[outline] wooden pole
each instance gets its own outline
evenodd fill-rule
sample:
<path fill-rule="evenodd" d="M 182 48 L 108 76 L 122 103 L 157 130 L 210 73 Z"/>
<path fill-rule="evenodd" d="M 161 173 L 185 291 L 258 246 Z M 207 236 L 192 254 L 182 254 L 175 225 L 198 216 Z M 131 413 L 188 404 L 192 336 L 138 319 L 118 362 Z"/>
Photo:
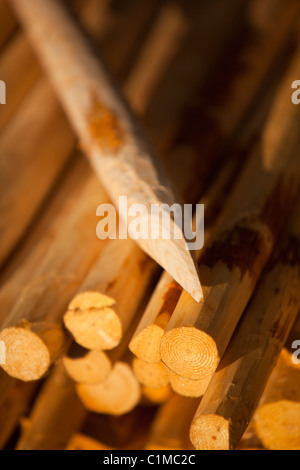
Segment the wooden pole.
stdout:
<path fill-rule="evenodd" d="M 259 405 L 255 413 L 254 418 L 255 431 L 265 448 L 272 450 L 300 450 L 300 444 L 300 366 L 298 361 L 297 365 L 293 363 L 291 352 L 287 349 L 283 349 L 280 355 L 278 362 L 270 376 Z"/>
<path fill-rule="evenodd" d="M 118 207 L 120 196 L 127 196 L 128 210 L 132 204 L 143 203 L 148 211 L 148 223 L 160 228 L 160 216 L 154 216 L 151 210 L 152 204 L 165 204 L 172 205 L 176 200 L 165 175 L 155 162 L 157 161 L 125 105 L 112 85 L 107 73 L 100 62 L 93 56 L 84 40 L 63 9 L 57 1 L 41 0 L 32 0 L 30 7 L 22 1 L 10 0 L 26 28 L 33 45 L 37 51 L 51 78 L 57 93 L 68 115 L 80 138 L 81 143 L 95 170 L 114 202 Z M 142 249 L 166 269 L 198 302 L 203 295 L 195 263 L 179 226 L 171 220 L 172 229 L 176 229 L 183 236 L 176 238 L 154 240 L 150 238 L 137 240 Z M 121 218 L 126 220 L 129 213 L 120 213 Z"/>
<path fill-rule="evenodd" d="M 3 263 L 21 238 L 68 160 L 75 141 L 70 129 L 61 111 L 47 82 L 42 78 L 30 92 L 20 106 L 18 111 L 2 132 L 0 138 L 1 164 L 1 187 L 2 215 L 0 223 L 1 237 L 0 262 Z M 20 177 L 16 180 L 15 175 L 16 167 L 20 173 Z M 41 145 L 47 138 L 47 145 Z M 34 191 L 32 184 L 35 180 Z"/>
<path fill-rule="evenodd" d="M 221 137 L 207 139 L 211 142 L 222 142 L 223 147 L 233 135 L 262 86 L 265 90 L 265 81 L 274 65 L 285 49 L 290 37 L 290 32 L 300 4 L 294 4 L 283 11 L 276 25 L 272 30 L 270 38 L 270 31 L 261 38 L 261 32 L 254 42 L 250 41 L 250 45 L 244 50 L 239 62 L 247 63 L 245 69 L 246 73 L 242 76 L 238 75 L 233 88 L 230 80 L 231 88 L 228 92 L 232 98 L 220 104 L 220 110 L 212 128 L 217 129 Z M 167 273 L 163 273 L 134 335 L 130 343 L 130 349 L 137 357 L 145 361 L 154 363 L 160 361 L 160 341 L 169 320 L 179 299 L 181 292 L 180 287 Z M 205 205 L 205 229 L 212 229 L 211 220 L 215 221 L 222 208 L 222 204 L 218 203 L 220 209 L 216 210 L 217 200 L 222 201 L 222 186 L 224 197 L 232 186 L 227 184 L 234 175 L 235 180 L 240 158 L 237 154 L 236 167 L 234 165 L 234 160 L 219 178 L 219 182 L 215 182 L 204 201 Z M 246 133 L 241 140 L 241 146 L 245 146 L 245 141 L 253 139 L 253 134 L 259 132 L 265 117 L 266 104 L 261 101 L 270 103 L 270 97 L 265 93 L 263 100 L 260 99 L 254 112 L 254 117 L 246 125 Z M 213 158 L 214 153 L 220 152 L 221 148 L 207 147 L 207 156 Z M 208 216 L 210 204 L 210 193 L 212 201 L 211 207 L 212 218 Z M 204 242 L 207 242 L 207 231 Z M 248 93 L 243 93 L 246 88 Z M 231 116 L 230 121 L 227 116 Z M 223 96 L 223 92 L 219 94 Z"/>
<path fill-rule="evenodd" d="M 192 379 L 210 378 L 217 367 L 245 307 L 250 298 L 262 269 L 265 265 L 290 213 L 298 192 L 300 176 L 300 162 L 297 155 L 300 147 L 297 131 L 297 123 L 299 119 L 299 108 L 291 103 L 290 84 L 295 74 L 300 73 L 300 55 L 297 54 L 281 85 L 265 128 L 261 144 L 247 165 L 218 222 L 219 227 L 200 260 L 200 269 L 204 287 L 204 299 L 200 305 L 193 302 L 183 293 L 172 316 L 161 342 L 161 356 L 164 363 L 174 372 L 184 377 Z M 281 218 L 276 217 L 280 210 Z"/>
<path fill-rule="evenodd" d="M 73 429 L 77 429 L 82 425 L 86 415 L 86 411 L 78 400 L 73 382 L 66 375 L 63 365 L 60 362 L 55 368 L 39 394 L 38 398 L 30 415 L 30 421 L 29 428 L 26 430 L 18 443 L 17 449 L 22 450 L 54 450 L 65 449 Z M 64 417 L 60 419 L 58 424 L 58 417 Z"/>
<path fill-rule="evenodd" d="M 0 16 L 1 20 L 0 35 L 0 48 L 2 47 L 9 38 L 16 28 L 16 21 L 12 11 L 9 5 L 7 0 L 0 0 Z"/>
<path fill-rule="evenodd" d="M 182 450 L 193 449 L 188 437 L 188 430 L 199 401 L 194 399 L 189 399 L 174 395 L 166 404 L 162 405 L 152 425 L 146 446 L 146 450 Z"/>
<path fill-rule="evenodd" d="M 264 272 L 257 290 L 238 327 L 217 371 L 211 380 L 194 419 L 191 429 L 191 439 L 197 449 L 230 449 L 235 448 L 242 436 L 249 422 L 264 388 L 269 375 L 274 366 L 300 308 L 300 277 L 299 273 L 300 259 L 300 227 L 298 216 L 300 208 L 299 203 L 291 219 L 291 227 L 271 258 Z"/>
<path fill-rule="evenodd" d="M 4 126 L 5 126 L 35 82 L 40 73 L 40 68 L 29 45 L 23 33 L 17 33 L 2 52 L 0 56 L 0 76 L 6 85 L 6 93 L 7 97 L 5 106 L 1 106 L 0 123 L 0 132 Z"/>
<path fill-rule="evenodd" d="M 37 387 L 37 383 L 31 383 L 17 382 L 12 387 L 9 396 L 5 399 L 0 408 L 1 419 L 0 440 L 0 449 L 2 449 L 12 435 L 20 421 L 21 416 L 27 414 L 30 408 L 31 402 L 36 391 Z"/>

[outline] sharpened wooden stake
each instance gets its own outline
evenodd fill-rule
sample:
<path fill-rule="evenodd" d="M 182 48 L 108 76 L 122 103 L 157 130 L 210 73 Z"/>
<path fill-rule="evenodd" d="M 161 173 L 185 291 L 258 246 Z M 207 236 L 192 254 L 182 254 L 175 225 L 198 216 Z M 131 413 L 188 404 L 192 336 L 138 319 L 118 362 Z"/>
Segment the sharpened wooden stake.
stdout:
<path fill-rule="evenodd" d="M 203 279 L 204 297 L 199 305 L 194 302 L 183 293 L 172 316 L 161 342 L 161 356 L 164 363 L 175 373 L 189 379 L 209 379 L 217 367 L 238 322 L 252 294 L 259 276 L 262 271 L 295 203 L 300 181 L 300 161 L 298 154 L 300 147 L 298 128 L 300 117 L 300 108 L 291 103 L 290 86 L 294 76 L 300 73 L 300 53 L 295 58 L 279 89 L 263 135 L 261 144 L 250 160 L 228 202 L 218 223 L 218 229 L 200 259 L 200 271 Z"/>
<path fill-rule="evenodd" d="M 42 0 L 32 0 L 28 9 L 28 3 L 18 0 L 10 0 L 20 18 L 23 22 L 31 40 L 50 76 L 65 109 L 79 136 L 83 147 L 95 170 L 114 202 L 118 205 L 120 196 L 128 196 L 128 207 L 135 203 L 142 203 L 148 210 L 148 221 L 153 226 L 161 227 L 160 217 L 150 216 L 152 204 L 165 204 L 172 205 L 176 201 L 165 176 L 154 162 L 153 152 L 145 141 L 125 105 L 113 87 L 103 66 L 91 53 L 86 43 L 58 1 Z M 162 266 L 199 302 L 202 297 L 202 291 L 194 258 L 192 257 L 180 227 L 171 219 L 170 225 L 183 237 L 155 240 L 150 238 L 136 240 L 144 250 Z M 127 213 L 119 216 L 127 219 Z"/>
<path fill-rule="evenodd" d="M 300 224 L 298 216 L 300 208 L 298 203 L 291 218 L 291 225 L 282 241 L 276 249 L 267 265 L 257 289 L 237 328 L 217 371 L 213 376 L 205 393 L 194 419 L 191 429 L 191 439 L 197 449 L 234 449 L 239 442 L 251 419 L 253 413 L 263 391 L 267 380 L 296 318 L 300 308 Z M 273 426 L 276 428 L 276 419 Z"/>

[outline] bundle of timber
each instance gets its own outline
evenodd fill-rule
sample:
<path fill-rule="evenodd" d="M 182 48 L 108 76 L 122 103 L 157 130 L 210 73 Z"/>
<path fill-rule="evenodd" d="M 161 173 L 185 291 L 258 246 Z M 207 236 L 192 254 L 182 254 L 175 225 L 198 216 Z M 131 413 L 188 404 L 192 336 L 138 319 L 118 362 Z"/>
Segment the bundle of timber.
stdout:
<path fill-rule="evenodd" d="M 0 132 L 0 449 L 26 450 L 296 450 L 300 449 L 300 110 L 297 87 L 300 77 L 299 0 L 155 0 L 148 2 L 129 0 L 0 0 L 0 81 L 1 85 Z M 196 209 L 188 231 L 178 220 L 174 206 L 182 208 L 204 207 L 204 247 L 191 243 L 191 232 L 201 239 L 203 224 Z M 164 216 L 176 236 L 164 236 Z M 156 230 L 156 236 L 144 236 L 145 223 Z M 151 208 L 161 205 L 157 214 Z"/>

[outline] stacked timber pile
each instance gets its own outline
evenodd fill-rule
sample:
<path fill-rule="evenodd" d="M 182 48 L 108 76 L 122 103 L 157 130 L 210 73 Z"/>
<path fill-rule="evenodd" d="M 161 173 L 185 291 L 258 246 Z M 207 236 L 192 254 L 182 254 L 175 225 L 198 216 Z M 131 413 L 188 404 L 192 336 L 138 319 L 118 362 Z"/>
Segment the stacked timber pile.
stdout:
<path fill-rule="evenodd" d="M 0 382 L 0 447 L 4 449 L 67 449 L 71 450 L 148 449 L 300 449 L 300 107 L 292 103 L 293 82 L 300 79 L 299 0 L 155 0 L 148 2 L 129 0 L 0 0 L 0 80 L 6 84 L 6 103 L 0 107 L 0 323 L 1 357 Z M 182 245 L 159 239 L 155 244 L 128 238 L 108 239 L 96 208 L 126 195 L 130 203 L 177 202 L 205 204 L 204 247 L 193 254 Z"/>

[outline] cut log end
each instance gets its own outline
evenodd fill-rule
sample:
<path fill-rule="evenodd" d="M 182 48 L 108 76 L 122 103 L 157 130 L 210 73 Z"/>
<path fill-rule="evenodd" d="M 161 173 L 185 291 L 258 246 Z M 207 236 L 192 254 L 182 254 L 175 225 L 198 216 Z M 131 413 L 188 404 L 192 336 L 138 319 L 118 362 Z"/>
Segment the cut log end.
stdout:
<path fill-rule="evenodd" d="M 122 326 L 120 320 L 113 307 L 115 303 L 114 299 L 97 292 L 85 292 L 79 294 L 72 300 L 64 317 L 64 322 L 66 327 L 72 334 L 78 344 L 88 349 L 97 350 L 102 350 L 113 349 L 120 343 L 122 336 Z"/>
<path fill-rule="evenodd" d="M 160 352 L 162 360 L 169 369 L 179 375 L 186 378 L 196 380 L 205 379 L 209 376 L 216 370 L 219 360 L 218 350 L 215 341 L 208 334 L 194 327 L 188 326 L 171 329 L 162 336 Z"/>
<path fill-rule="evenodd" d="M 6 355 L 6 364 L 2 365 L 3 369 L 11 376 L 24 381 L 30 381 L 37 380 L 43 376 L 50 366 L 51 362 L 50 353 L 46 345 L 40 337 L 34 332 L 27 329 L 16 327 L 10 327 L 1 331 L 0 338 L 5 343 Z"/>
<path fill-rule="evenodd" d="M 300 403 L 287 400 L 281 400 L 276 402 L 263 405 L 259 408 L 255 421 L 255 429 L 258 436 L 265 448 L 272 450 L 300 450 Z"/>
<path fill-rule="evenodd" d="M 161 361 L 160 354 L 160 343 L 164 333 L 164 328 L 156 324 L 152 324 L 135 335 L 132 339 L 129 345 L 129 348 L 134 355 L 141 360 L 151 363 L 158 363 Z"/>
<path fill-rule="evenodd" d="M 166 366 L 162 362 L 155 364 L 151 364 L 141 360 L 137 358 L 134 358 L 132 363 L 134 372 L 136 376 L 140 383 L 151 388 L 155 388 L 160 389 L 167 386 L 169 384 L 169 380 Z"/>
<path fill-rule="evenodd" d="M 229 422 L 224 418 L 220 416 L 213 414 L 209 414 L 196 417 L 192 423 L 190 430 L 190 438 L 192 443 L 197 450 L 229 450 L 230 439 L 229 438 Z"/>
<path fill-rule="evenodd" d="M 89 351 L 84 357 L 74 358 L 67 356 L 63 358 L 63 362 L 65 367 L 68 374 L 75 382 L 82 383 L 96 384 L 106 379 L 111 369 L 111 362 L 105 353 L 101 351 Z"/>
<path fill-rule="evenodd" d="M 194 398 L 198 398 L 203 396 L 210 380 L 210 377 L 207 379 L 194 380 L 185 378 L 178 375 L 169 370 L 168 375 L 171 387 L 172 387 L 173 391 L 180 395 L 187 397 Z"/>
<path fill-rule="evenodd" d="M 93 385 L 87 384 L 77 384 L 76 389 L 79 397 L 86 408 L 91 411 L 98 413 L 106 413 L 118 416 L 129 412 L 139 403 L 141 395 L 140 385 L 135 377 L 131 368 L 127 363 L 117 362 L 108 376 L 106 380 L 98 384 Z"/>
<path fill-rule="evenodd" d="M 159 389 L 157 388 L 153 388 L 145 386 L 142 386 L 142 393 L 146 403 L 147 405 L 147 402 L 155 405 L 164 403 L 170 399 L 173 393 L 171 388 L 170 385 L 168 385 L 164 387 Z"/>

